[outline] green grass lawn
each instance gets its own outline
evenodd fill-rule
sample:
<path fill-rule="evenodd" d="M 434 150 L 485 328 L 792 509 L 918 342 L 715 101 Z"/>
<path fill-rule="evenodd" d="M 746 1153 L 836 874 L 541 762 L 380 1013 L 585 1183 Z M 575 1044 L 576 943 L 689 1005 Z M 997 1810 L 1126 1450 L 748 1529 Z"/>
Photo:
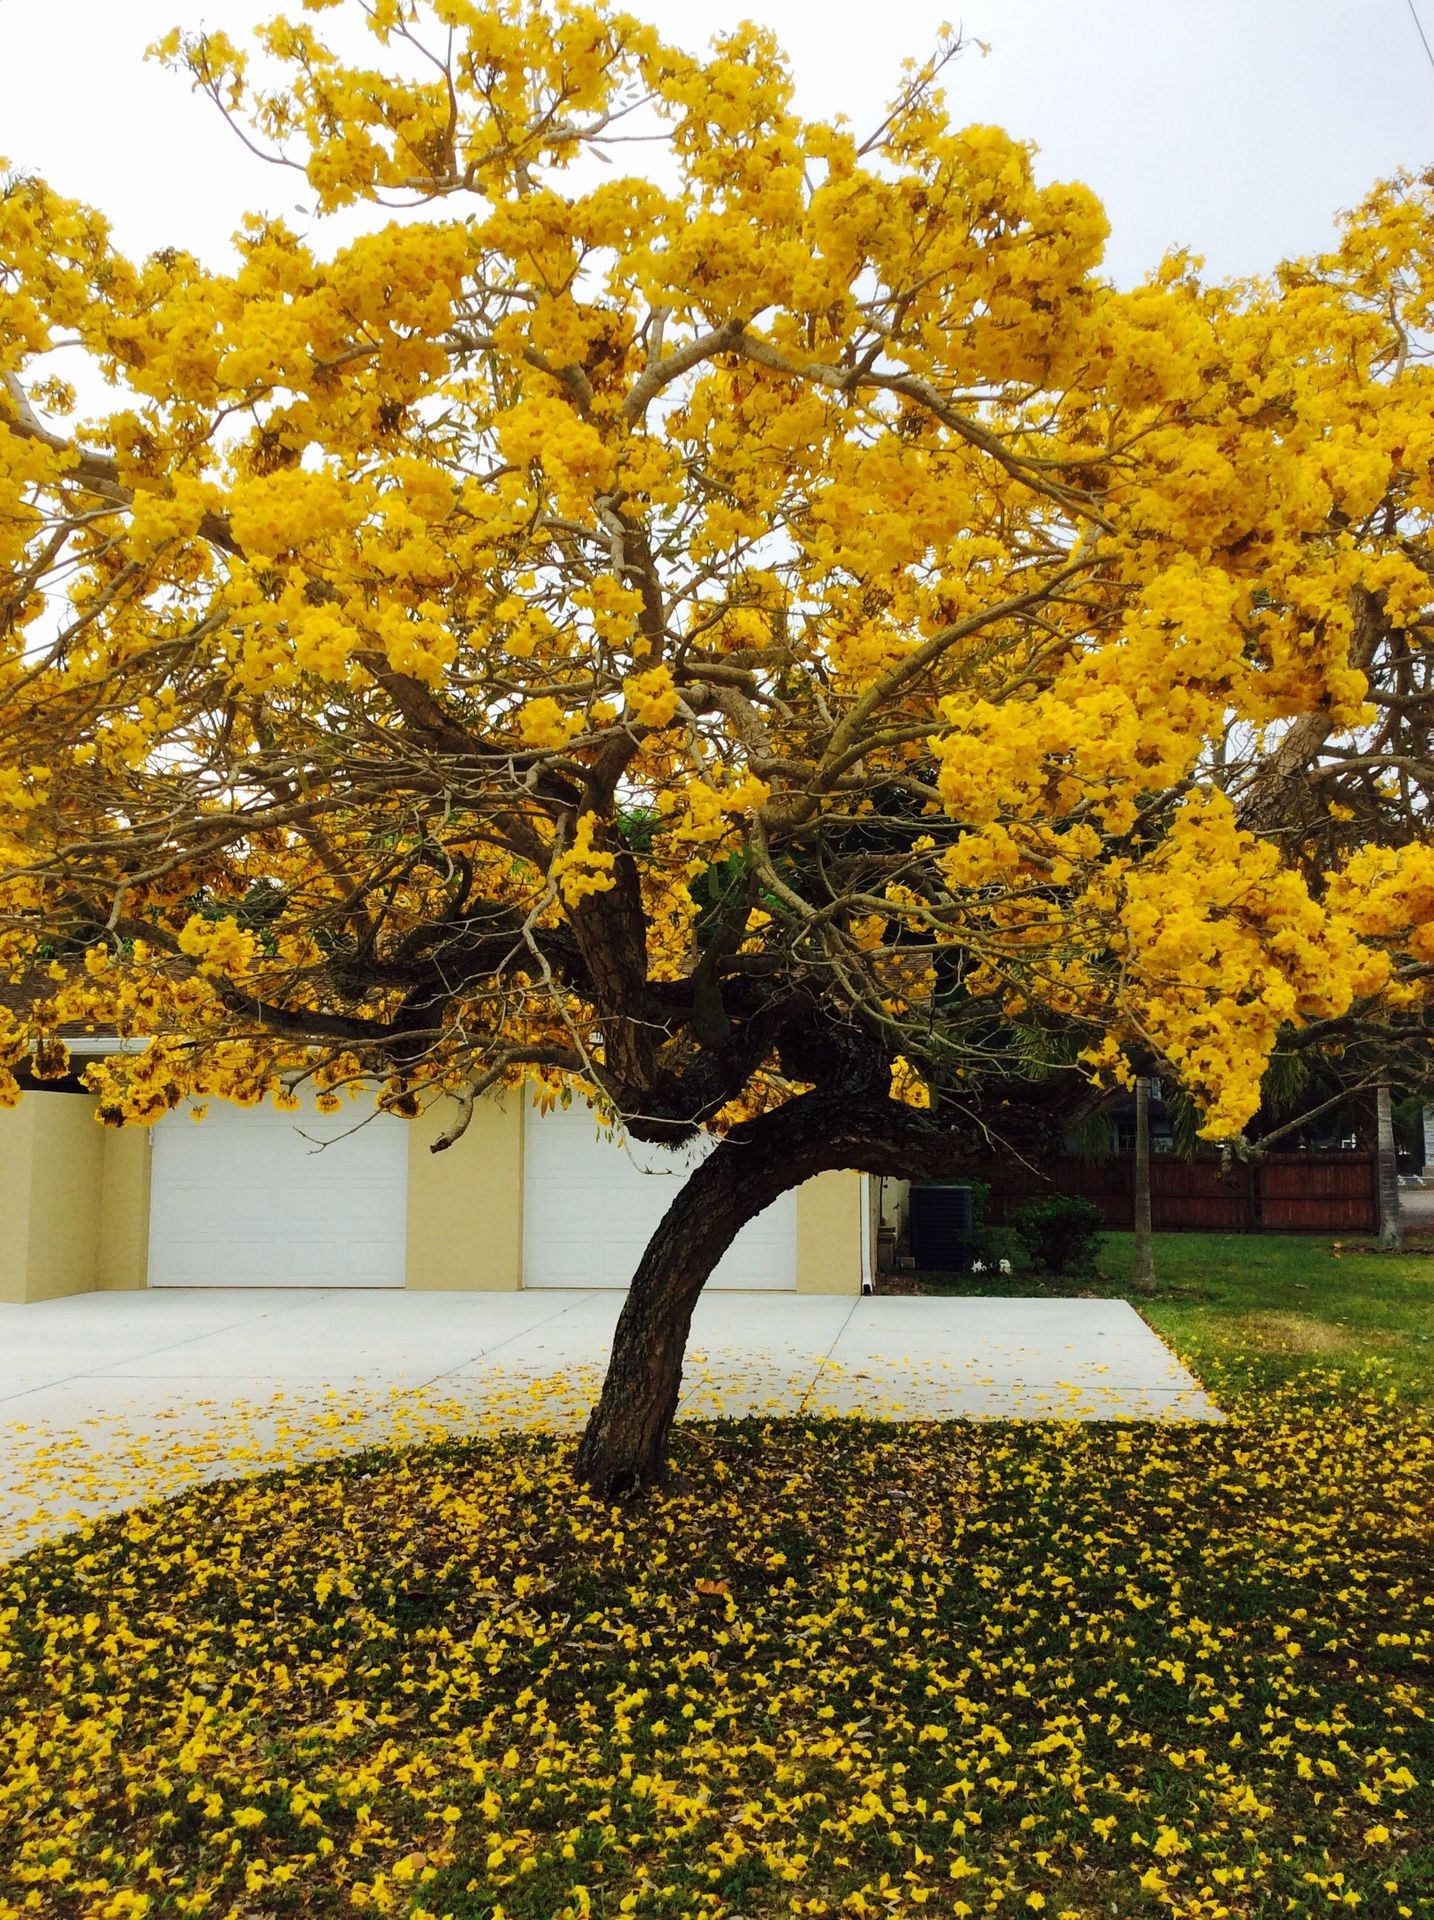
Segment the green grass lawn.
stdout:
<path fill-rule="evenodd" d="M 1397 1255 L 1341 1250 L 1330 1240 L 1291 1236 L 1169 1235 L 1160 1236 L 1157 1249 L 1158 1298 L 1137 1301 L 1140 1310 L 1197 1373 L 1217 1365 L 1239 1367 L 1257 1379 L 1280 1380 L 1314 1363 L 1329 1377 L 1360 1378 L 1373 1362 L 1404 1395 L 1434 1400 L 1434 1253 Z M 1130 1236 L 1111 1235 L 1103 1252 L 1102 1269 L 1116 1282 L 1129 1273 Z"/>

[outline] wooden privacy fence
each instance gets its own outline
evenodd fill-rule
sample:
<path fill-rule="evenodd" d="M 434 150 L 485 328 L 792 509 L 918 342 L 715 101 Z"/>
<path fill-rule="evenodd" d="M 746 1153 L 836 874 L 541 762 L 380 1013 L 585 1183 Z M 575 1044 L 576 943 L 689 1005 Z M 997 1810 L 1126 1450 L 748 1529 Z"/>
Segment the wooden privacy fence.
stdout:
<path fill-rule="evenodd" d="M 1156 1231 L 1252 1232 L 1376 1232 L 1378 1227 L 1377 1165 L 1374 1152 L 1276 1153 L 1247 1162 L 1154 1155 L 1151 1160 L 1152 1224 Z M 1072 1156 L 1057 1158 L 1036 1169 L 1008 1165 L 979 1171 L 991 1188 L 985 1216 L 991 1224 L 1005 1224 L 1013 1211 L 1030 1200 L 1058 1195 L 1079 1196 L 1099 1207 L 1111 1229 L 1129 1230 L 1133 1224 L 1134 1162 L 1127 1156 L 1092 1162 Z"/>

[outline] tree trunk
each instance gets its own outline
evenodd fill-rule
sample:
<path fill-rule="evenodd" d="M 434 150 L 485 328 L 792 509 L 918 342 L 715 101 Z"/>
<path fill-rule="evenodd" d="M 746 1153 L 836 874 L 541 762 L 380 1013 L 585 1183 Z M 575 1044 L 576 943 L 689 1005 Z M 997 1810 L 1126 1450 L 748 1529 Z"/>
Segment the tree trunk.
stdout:
<path fill-rule="evenodd" d="M 809 1176 L 802 1158 L 760 1154 L 730 1139 L 722 1141 L 682 1187 L 657 1228 L 635 1272 L 618 1322 L 600 1401 L 590 1417 L 576 1458 L 576 1477 L 602 1498 L 616 1498 L 660 1483 L 664 1473 L 667 1443 L 680 1395 L 683 1361 L 694 1308 L 706 1281 L 743 1226 L 786 1190 Z"/>
<path fill-rule="evenodd" d="M 1403 1245 L 1403 1223 L 1397 1175 L 1396 1145 L 1393 1124 L 1391 1095 L 1388 1083 L 1383 1083 L 1376 1090 L 1377 1116 L 1377 1150 L 1379 1217 L 1378 1245 L 1383 1250 L 1398 1251 Z"/>
<path fill-rule="evenodd" d="M 617 1498 L 661 1483 L 668 1439 L 680 1396 L 683 1358 L 694 1309 L 703 1285 L 742 1227 L 785 1192 L 823 1171 L 843 1169 L 910 1179 L 950 1178 L 999 1145 L 1035 1158 L 1054 1149 L 1066 1127 L 1091 1103 L 1090 1083 L 1073 1073 L 1030 1088 L 1023 1101 L 994 1101 L 984 1112 L 924 1113 L 889 1100 L 884 1082 L 856 1081 L 840 1089 L 806 1095 L 732 1129 L 683 1185 L 642 1256 L 618 1321 L 603 1391 L 586 1427 L 574 1465 L 578 1480 L 601 1498 Z"/>
<path fill-rule="evenodd" d="M 1131 1286 L 1142 1294 L 1153 1295 L 1158 1290 L 1154 1259 L 1151 1200 L 1149 1108 L 1151 1083 L 1149 1076 L 1141 1075 L 1136 1080 L 1136 1119 L 1134 1181 L 1134 1236 Z"/>

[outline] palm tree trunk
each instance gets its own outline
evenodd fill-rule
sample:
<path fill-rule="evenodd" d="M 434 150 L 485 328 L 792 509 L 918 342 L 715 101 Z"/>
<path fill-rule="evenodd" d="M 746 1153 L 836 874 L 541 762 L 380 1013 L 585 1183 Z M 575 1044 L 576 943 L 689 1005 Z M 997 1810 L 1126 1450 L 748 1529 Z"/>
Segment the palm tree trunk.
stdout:
<path fill-rule="evenodd" d="M 1157 1290 L 1157 1279 L 1154 1259 L 1151 1198 L 1149 1108 L 1151 1083 L 1149 1076 L 1141 1075 L 1136 1078 L 1136 1123 L 1134 1177 L 1134 1236 L 1132 1270 L 1132 1288 L 1142 1294 L 1153 1295 Z"/>
<path fill-rule="evenodd" d="M 1390 1088 L 1386 1082 L 1376 1089 L 1379 1217 L 1378 1245 L 1383 1250 L 1398 1251 L 1403 1245 L 1403 1221 L 1397 1175 L 1397 1163 Z"/>

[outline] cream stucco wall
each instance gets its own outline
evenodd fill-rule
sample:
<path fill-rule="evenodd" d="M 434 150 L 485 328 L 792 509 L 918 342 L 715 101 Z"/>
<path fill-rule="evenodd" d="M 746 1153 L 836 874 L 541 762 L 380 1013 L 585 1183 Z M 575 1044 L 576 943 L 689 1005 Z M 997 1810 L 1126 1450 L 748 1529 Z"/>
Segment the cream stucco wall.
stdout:
<path fill-rule="evenodd" d="M 99 1199 L 100 1228 L 96 1278 L 99 1287 L 111 1290 L 143 1289 L 148 1283 L 148 1253 L 152 1130 L 146 1127 L 102 1128 L 94 1126 L 103 1143 Z"/>
<path fill-rule="evenodd" d="M 0 1299 L 11 1301 L 41 1300 L 93 1289 L 98 1283 L 104 1138 L 94 1118 L 93 1101 L 86 1095 L 32 1091 L 13 1108 L 0 1111 Z"/>
<path fill-rule="evenodd" d="M 16 1302 L 28 1299 L 30 1212 L 30 1192 L 33 1162 L 33 1099 L 24 1099 L 15 1107 L 0 1108 L 0 1302 Z"/>
<path fill-rule="evenodd" d="M 860 1294 L 862 1278 L 863 1211 L 868 1203 L 867 1184 L 860 1172 L 830 1171 L 817 1176 L 797 1189 L 797 1289 L 798 1293 Z"/>
<path fill-rule="evenodd" d="M 149 1137 L 146 1129 L 110 1130 L 97 1125 L 93 1100 L 85 1094 L 29 1092 L 15 1108 L 0 1110 L 0 1301 L 25 1302 L 98 1289 L 143 1287 L 146 1283 L 148 1223 Z"/>
<path fill-rule="evenodd" d="M 522 1284 L 523 1107 L 519 1093 L 478 1101 L 463 1137 L 439 1154 L 430 1149 L 457 1112 L 451 1103 L 441 1102 L 409 1125 L 406 1286 L 415 1290 L 517 1290 Z"/>
<path fill-rule="evenodd" d="M 24 1103 L 34 1109 L 30 1234 L 29 1298 L 47 1299 L 93 1288 L 97 1282 L 101 1208 L 100 1197 L 104 1142 L 103 1131 L 95 1119 L 93 1101 L 81 1094 L 32 1093 Z"/>

